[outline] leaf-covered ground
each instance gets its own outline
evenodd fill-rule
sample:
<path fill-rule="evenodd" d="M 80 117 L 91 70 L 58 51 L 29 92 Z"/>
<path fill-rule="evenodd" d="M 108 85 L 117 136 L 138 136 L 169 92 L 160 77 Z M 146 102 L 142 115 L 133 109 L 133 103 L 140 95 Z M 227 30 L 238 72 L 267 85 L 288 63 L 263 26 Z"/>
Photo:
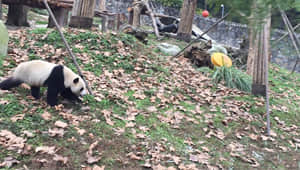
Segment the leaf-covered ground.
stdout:
<path fill-rule="evenodd" d="M 266 136 L 266 120 L 264 99 L 255 97 L 246 93 L 219 85 L 215 86 L 209 77 L 192 66 L 188 60 L 182 57 L 173 59 L 169 56 L 159 53 L 155 48 L 156 41 L 151 34 L 148 45 L 143 45 L 132 36 L 123 34 L 119 35 L 112 33 L 102 34 L 97 31 L 91 31 L 72 29 L 66 29 L 65 34 L 75 53 L 86 77 L 94 92 L 94 96 L 86 96 L 83 103 L 72 103 L 60 98 L 61 105 L 52 108 L 46 105 L 45 95 L 39 100 L 35 100 L 30 95 L 30 91 L 26 85 L 16 88 L 11 91 L 0 91 L 0 167 L 16 169 L 83 169 L 87 170 L 108 169 L 178 169 L 182 170 L 195 169 L 300 169 L 300 90 L 300 74 L 292 75 L 276 66 L 271 66 L 270 81 L 271 124 L 272 128 L 271 137 Z M 51 29 L 24 29 L 10 32 L 9 55 L 1 59 L 0 76 L 7 77 L 14 67 L 20 62 L 40 58 L 51 62 L 62 63 L 75 70 L 71 61 L 57 32 Z M 182 46 L 182 42 L 173 42 Z M 44 94 L 46 89 L 41 90 Z"/>

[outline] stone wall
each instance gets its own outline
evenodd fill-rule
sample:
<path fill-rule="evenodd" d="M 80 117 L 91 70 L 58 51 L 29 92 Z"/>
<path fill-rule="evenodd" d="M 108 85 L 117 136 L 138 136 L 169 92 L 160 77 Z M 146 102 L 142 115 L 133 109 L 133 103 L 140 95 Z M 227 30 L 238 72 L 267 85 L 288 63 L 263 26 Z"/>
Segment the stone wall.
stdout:
<path fill-rule="evenodd" d="M 222 44 L 227 44 L 225 45 L 239 48 L 241 42 L 244 38 L 248 38 L 248 30 L 247 25 L 240 24 L 231 22 L 224 21 L 215 28 L 208 33 L 209 36 L 218 42 Z M 288 69 L 292 69 L 293 66 L 297 57 L 295 51 L 289 38 L 286 38 L 285 40 L 272 47 L 272 62 L 277 64 Z M 107 0 L 107 7 L 109 11 L 127 13 L 127 9 L 133 1 L 131 0 Z M 203 18 L 202 16 L 196 15 L 194 18 L 194 22 L 198 27 L 204 31 L 208 29 L 211 25 L 215 23 L 217 19 L 209 17 L 210 18 Z M 174 8 L 164 7 L 157 3 L 152 3 L 156 13 L 159 13 L 179 17 L 179 10 Z M 282 36 L 286 32 L 281 30 L 273 30 L 272 33 L 271 40 L 275 40 Z M 141 21 L 147 24 L 150 24 L 151 22 L 149 17 L 143 17 Z M 300 63 L 296 70 L 300 73 Z M 297 36 L 300 37 L 300 35 Z"/>

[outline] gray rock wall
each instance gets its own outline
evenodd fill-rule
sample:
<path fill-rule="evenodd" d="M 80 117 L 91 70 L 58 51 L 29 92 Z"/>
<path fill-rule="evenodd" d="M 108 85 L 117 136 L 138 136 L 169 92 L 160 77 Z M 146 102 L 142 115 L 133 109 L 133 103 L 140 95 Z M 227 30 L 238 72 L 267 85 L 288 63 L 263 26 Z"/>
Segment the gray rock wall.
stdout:
<path fill-rule="evenodd" d="M 248 30 L 247 25 L 240 24 L 231 22 L 224 21 L 218 25 L 215 29 L 211 30 L 208 34 L 213 39 L 222 44 L 227 44 L 225 45 L 239 48 L 241 42 L 244 38 L 248 38 Z M 288 69 L 292 69 L 293 66 L 297 57 L 297 56 L 293 47 L 290 39 L 286 38 L 285 40 L 274 46 L 272 46 L 272 62 L 277 64 Z M 107 0 L 107 7 L 109 11 L 118 12 L 122 12 L 126 13 L 128 8 L 132 2 L 132 0 Z M 215 18 L 203 18 L 202 16 L 196 15 L 194 19 L 194 23 L 203 31 L 207 30 L 207 29 L 218 20 Z M 155 12 L 173 16 L 179 16 L 179 10 L 173 8 L 165 7 L 157 3 L 153 3 L 153 5 Z M 282 36 L 286 32 L 281 30 L 273 30 L 272 33 L 271 40 L 275 40 Z M 149 25 L 151 22 L 149 17 L 143 17 L 141 21 Z M 296 70 L 300 73 L 300 63 Z M 300 38 L 300 35 L 297 36 Z"/>

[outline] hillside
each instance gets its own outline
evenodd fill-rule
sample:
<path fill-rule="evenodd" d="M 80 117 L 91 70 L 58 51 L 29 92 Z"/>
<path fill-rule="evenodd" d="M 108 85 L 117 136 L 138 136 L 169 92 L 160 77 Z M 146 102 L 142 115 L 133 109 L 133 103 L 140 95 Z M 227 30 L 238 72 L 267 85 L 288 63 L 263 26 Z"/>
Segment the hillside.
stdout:
<path fill-rule="evenodd" d="M 94 96 L 86 96 L 83 103 L 76 104 L 60 99 L 61 105 L 54 108 L 47 106 L 44 94 L 40 100 L 36 101 L 30 95 L 30 91 L 26 85 L 10 91 L 0 91 L 0 167 L 8 166 L 13 169 L 134 169 L 219 169 L 300 169 L 300 108 L 300 74 L 289 75 L 287 71 L 273 65 L 270 68 L 271 137 L 266 136 L 264 99 L 234 89 L 230 89 L 220 84 L 214 85 L 208 75 L 199 71 L 186 59 L 182 57 L 172 59 L 155 49 L 157 42 L 151 34 L 148 45 L 143 45 L 130 35 L 110 33 L 104 34 L 94 31 L 71 29 L 65 29 L 65 34 L 75 53 L 86 77 L 94 92 Z M 1 59 L 0 76 L 4 77 L 8 76 L 10 71 L 20 62 L 39 58 L 56 63 L 63 63 L 76 71 L 57 32 L 51 29 L 24 29 L 10 32 L 9 56 Z M 167 39 L 162 40 L 181 45 L 185 43 Z"/>

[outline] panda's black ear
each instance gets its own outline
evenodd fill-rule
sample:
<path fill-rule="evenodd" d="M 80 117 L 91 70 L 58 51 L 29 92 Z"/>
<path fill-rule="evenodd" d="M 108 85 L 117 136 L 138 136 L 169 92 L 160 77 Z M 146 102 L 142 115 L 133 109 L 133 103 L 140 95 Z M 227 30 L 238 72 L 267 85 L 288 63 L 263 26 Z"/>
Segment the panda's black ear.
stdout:
<path fill-rule="evenodd" d="M 79 78 L 75 78 L 73 81 L 74 85 L 75 84 L 79 82 Z"/>

